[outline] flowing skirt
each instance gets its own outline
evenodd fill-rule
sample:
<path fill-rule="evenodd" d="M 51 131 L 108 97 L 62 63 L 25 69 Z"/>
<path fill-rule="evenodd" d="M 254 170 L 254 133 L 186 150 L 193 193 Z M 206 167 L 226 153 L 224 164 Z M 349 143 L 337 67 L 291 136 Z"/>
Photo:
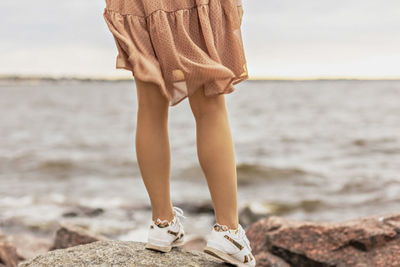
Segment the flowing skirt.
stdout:
<path fill-rule="evenodd" d="M 134 77 L 144 81 L 155 83 L 160 89 L 162 94 L 168 99 L 170 106 L 174 106 L 198 89 L 203 88 L 205 96 L 230 93 L 234 91 L 233 85 L 248 79 L 247 67 L 241 32 L 243 10 L 241 0 L 106 0 L 106 5 L 103 16 L 114 38 L 117 47 L 116 68 L 130 70 Z"/>

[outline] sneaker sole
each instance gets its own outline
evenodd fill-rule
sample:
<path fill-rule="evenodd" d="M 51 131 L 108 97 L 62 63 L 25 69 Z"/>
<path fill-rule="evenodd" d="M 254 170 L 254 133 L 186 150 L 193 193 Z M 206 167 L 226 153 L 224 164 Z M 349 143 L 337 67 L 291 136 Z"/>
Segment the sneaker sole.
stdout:
<path fill-rule="evenodd" d="M 169 246 L 163 247 L 164 246 L 159 246 L 149 243 L 146 244 L 145 247 L 147 249 L 163 252 L 169 252 L 174 247 L 179 247 L 184 245 L 184 241 L 182 241 L 173 243 Z"/>
<path fill-rule="evenodd" d="M 223 261 L 239 267 L 247 267 L 250 265 L 247 265 L 235 258 L 221 251 L 211 247 L 206 246 L 203 250 L 203 252 L 204 252 L 219 259 Z"/>

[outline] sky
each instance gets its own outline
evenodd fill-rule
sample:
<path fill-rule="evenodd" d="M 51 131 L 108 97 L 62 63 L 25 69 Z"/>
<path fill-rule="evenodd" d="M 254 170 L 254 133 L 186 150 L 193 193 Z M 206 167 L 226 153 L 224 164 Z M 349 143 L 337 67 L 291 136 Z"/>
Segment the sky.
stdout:
<path fill-rule="evenodd" d="M 342 78 L 400 78 L 400 0 L 242 0 L 244 12 L 241 29 L 250 78 Z M 0 8 L 0 74 L 98 77 L 105 78 L 120 78 L 131 77 L 130 71 L 114 69 L 117 52 L 113 38 L 103 18 L 104 0 L 70 0 L 66 1 L 44 0 L 1 0 Z"/>

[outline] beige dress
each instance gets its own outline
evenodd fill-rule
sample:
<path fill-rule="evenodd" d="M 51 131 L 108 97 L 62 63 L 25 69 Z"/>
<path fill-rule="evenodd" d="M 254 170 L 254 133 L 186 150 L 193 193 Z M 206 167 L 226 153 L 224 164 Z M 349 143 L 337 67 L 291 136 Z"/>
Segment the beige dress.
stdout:
<path fill-rule="evenodd" d="M 118 51 L 116 62 L 116 68 L 130 70 L 135 78 L 154 83 L 159 87 L 162 93 L 168 100 L 170 106 L 174 106 L 203 86 L 206 97 L 234 92 L 233 85 L 248 79 L 248 75 L 241 30 L 243 11 L 241 0 L 106 0 L 106 5 L 103 16 L 114 38 Z"/>

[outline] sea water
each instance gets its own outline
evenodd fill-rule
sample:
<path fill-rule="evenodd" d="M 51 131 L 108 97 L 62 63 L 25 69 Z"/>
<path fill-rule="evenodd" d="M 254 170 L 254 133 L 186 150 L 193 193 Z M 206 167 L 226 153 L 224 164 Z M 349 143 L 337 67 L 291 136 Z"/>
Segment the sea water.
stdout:
<path fill-rule="evenodd" d="M 249 205 L 267 213 L 300 220 L 337 221 L 373 214 L 399 211 L 400 203 L 400 81 L 336 80 L 292 81 L 248 81 L 235 85 L 235 91 L 225 96 L 234 143 L 238 174 L 238 193 L 239 209 Z M 68 221 L 86 227 L 90 230 L 116 239 L 144 241 L 151 214 L 150 203 L 140 173 L 135 152 L 135 134 L 137 101 L 134 81 L 107 82 L 103 81 L 43 81 L 29 82 L 8 81 L 0 84 L 0 225 L 6 235 L 27 230 L 52 235 L 59 222 Z M 210 194 L 196 154 L 196 125 L 187 99 L 169 110 L 169 133 L 171 149 L 171 195 L 173 203 L 178 206 L 203 205 L 210 207 Z M 187 234 L 206 234 L 214 220 L 211 212 L 187 214 Z M 85 212 L 82 207 L 100 211 Z"/>

